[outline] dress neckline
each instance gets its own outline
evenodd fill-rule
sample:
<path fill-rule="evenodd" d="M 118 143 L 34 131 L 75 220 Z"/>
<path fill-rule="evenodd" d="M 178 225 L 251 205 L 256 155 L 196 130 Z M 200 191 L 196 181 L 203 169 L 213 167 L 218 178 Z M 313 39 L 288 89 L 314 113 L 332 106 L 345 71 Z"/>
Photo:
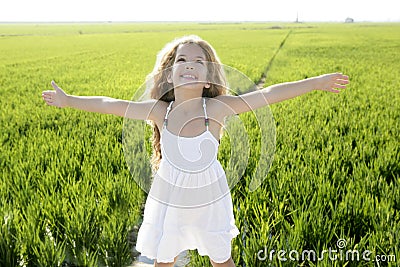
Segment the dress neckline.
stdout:
<path fill-rule="evenodd" d="M 206 106 L 206 102 L 205 97 L 202 97 L 203 103 L 203 107 L 205 122 L 206 130 L 202 132 L 202 133 L 195 136 L 180 136 L 171 132 L 167 127 L 168 123 L 168 117 L 170 112 L 172 108 L 172 103 L 173 105 L 174 100 L 171 101 L 168 106 L 166 112 L 164 119 L 163 127 L 162 128 L 162 133 L 165 130 L 172 135 L 179 138 L 188 139 L 194 139 L 202 136 L 206 133 L 209 132 L 210 134 L 217 143 L 219 143 L 218 139 L 209 131 L 209 119 L 207 113 Z"/>
<path fill-rule="evenodd" d="M 195 139 L 199 138 L 208 133 L 212 138 L 215 141 L 219 144 L 219 141 L 217 139 L 208 129 L 197 135 L 193 136 L 182 136 L 172 133 L 167 127 L 163 127 L 163 130 L 161 134 L 163 134 L 165 132 L 177 138 L 187 139 L 188 140 Z"/>

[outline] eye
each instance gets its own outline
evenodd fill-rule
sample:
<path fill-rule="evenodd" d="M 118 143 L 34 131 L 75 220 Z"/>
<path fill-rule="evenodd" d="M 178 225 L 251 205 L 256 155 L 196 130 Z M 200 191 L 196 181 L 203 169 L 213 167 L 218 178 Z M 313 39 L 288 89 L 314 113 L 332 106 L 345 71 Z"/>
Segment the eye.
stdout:
<path fill-rule="evenodd" d="M 182 58 L 179 58 L 175 61 L 178 62 L 185 62 L 186 61 L 185 58 L 181 57 Z"/>
<path fill-rule="evenodd" d="M 200 64 L 204 65 L 204 61 L 202 60 L 197 60 L 196 63 L 200 63 Z"/>

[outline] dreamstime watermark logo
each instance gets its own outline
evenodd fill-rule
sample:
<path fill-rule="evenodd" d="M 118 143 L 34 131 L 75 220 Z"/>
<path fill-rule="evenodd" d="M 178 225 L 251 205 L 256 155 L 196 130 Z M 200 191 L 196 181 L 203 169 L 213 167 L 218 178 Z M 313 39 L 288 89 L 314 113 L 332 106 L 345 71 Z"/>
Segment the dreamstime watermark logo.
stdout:
<path fill-rule="evenodd" d="M 332 261 L 357 261 L 355 262 L 364 261 L 389 262 L 396 262 L 396 255 L 377 255 L 373 256 L 373 252 L 369 250 L 360 251 L 355 249 L 346 249 L 347 244 L 346 240 L 341 238 L 337 240 L 335 249 L 330 247 L 326 250 L 322 250 L 319 254 L 316 250 L 305 250 L 301 251 L 293 250 L 288 251 L 286 250 L 272 250 L 268 251 L 266 247 L 258 251 L 257 255 L 257 259 L 261 261 L 266 261 L 264 260 L 273 261 L 275 258 L 279 261 L 310 261 L 314 262 L 318 261 L 322 261 L 327 258 Z"/>
<path fill-rule="evenodd" d="M 157 172 L 153 174 L 150 162 L 150 144 L 151 132 L 145 122 L 138 120 L 130 119 L 137 111 L 138 105 L 129 105 L 126 111 L 123 128 L 123 147 L 125 159 L 132 176 L 137 184 L 154 199 L 164 204 L 182 208 L 194 208 L 206 206 L 226 196 L 244 174 L 249 163 L 251 149 L 257 149 L 258 153 L 252 153 L 252 157 L 256 157 L 257 164 L 248 187 L 251 192 L 256 190 L 265 179 L 272 163 L 275 150 L 275 124 L 267 100 L 260 94 L 259 101 L 266 105 L 262 108 L 253 108 L 254 103 L 248 103 L 245 98 L 241 98 L 241 106 L 246 106 L 254 120 L 254 128 L 258 128 L 260 141 L 257 148 L 251 147 L 251 140 L 244 123 L 238 115 L 229 115 L 222 120 L 215 111 L 216 106 L 221 110 L 231 110 L 227 113 L 236 114 L 235 109 L 217 98 L 194 98 L 179 102 L 171 103 L 171 89 L 176 94 L 177 90 L 212 90 L 217 91 L 222 89 L 231 95 L 240 95 L 247 92 L 258 90 L 257 85 L 245 75 L 237 70 L 225 65 L 203 61 L 201 65 L 195 62 L 188 62 L 179 64 L 148 76 L 146 81 L 137 91 L 132 99 L 133 103 L 144 101 L 154 104 L 146 118 L 155 117 L 149 114 L 156 111 L 164 118 L 164 125 L 158 125 L 162 158 Z M 199 111 L 195 116 L 183 122 L 174 120 L 186 107 L 196 107 Z M 155 87 L 161 96 L 170 93 L 170 99 L 161 105 L 166 108 L 160 108 L 156 101 L 150 101 L 150 96 Z M 183 130 L 200 124 L 201 120 L 205 121 L 203 132 L 196 136 L 186 136 Z M 218 140 L 207 128 L 217 124 L 221 125 L 224 132 L 225 139 Z M 224 148 L 225 165 L 223 169 L 217 158 L 221 144 Z M 199 104 L 201 100 L 205 101 L 202 108 Z"/>

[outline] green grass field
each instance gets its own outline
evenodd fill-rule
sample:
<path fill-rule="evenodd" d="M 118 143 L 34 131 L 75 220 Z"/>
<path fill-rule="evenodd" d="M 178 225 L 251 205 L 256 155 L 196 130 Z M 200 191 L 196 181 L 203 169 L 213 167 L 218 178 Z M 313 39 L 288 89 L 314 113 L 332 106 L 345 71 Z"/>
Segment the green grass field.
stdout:
<path fill-rule="evenodd" d="M 340 71 L 350 76 L 351 84 L 339 95 L 318 91 L 271 106 L 276 126 L 276 150 L 271 168 L 262 186 L 254 192 L 249 192 L 248 185 L 258 158 L 251 158 L 245 173 L 232 192 L 236 223 L 241 233 L 232 243 L 232 256 L 237 266 L 397 266 L 400 261 L 400 93 L 400 24 L 271 24 L 256 23 L 210 24 L 121 24 L 105 23 L 101 24 L 0 24 L 0 121 L 1 125 L 0 184 L 0 266 L 125 266 L 133 261 L 134 232 L 140 224 L 146 195 L 135 183 L 125 162 L 122 144 L 123 118 L 113 116 L 47 106 L 41 98 L 41 91 L 51 89 L 50 81 L 55 80 L 67 93 L 79 95 L 101 95 L 130 100 L 154 66 L 157 52 L 168 42 L 185 34 L 197 34 L 211 43 L 217 51 L 223 63 L 239 70 L 256 83 L 266 73 L 266 85 L 305 78 L 325 73 Z M 324 250 L 336 249 L 339 238 L 346 241 L 342 259 L 331 260 L 326 253 L 322 260 L 301 259 L 301 251 L 314 250 L 319 258 Z M 251 132 L 256 122 L 246 114 L 241 117 L 247 126 L 253 150 L 257 152 L 257 134 Z M 192 266 L 211 266 L 208 257 L 201 257 L 195 251 L 190 253 Z M 345 260 L 346 250 L 359 250 L 360 261 Z M 299 252 L 299 261 L 289 260 L 291 250 Z M 284 250 L 287 261 L 279 260 L 278 250 Z M 367 250 L 371 251 L 370 260 L 363 260 L 362 253 Z M 260 259 L 260 249 L 267 259 Z M 374 259 L 381 255 L 379 265 Z M 276 251 L 270 261 L 270 251 Z"/>

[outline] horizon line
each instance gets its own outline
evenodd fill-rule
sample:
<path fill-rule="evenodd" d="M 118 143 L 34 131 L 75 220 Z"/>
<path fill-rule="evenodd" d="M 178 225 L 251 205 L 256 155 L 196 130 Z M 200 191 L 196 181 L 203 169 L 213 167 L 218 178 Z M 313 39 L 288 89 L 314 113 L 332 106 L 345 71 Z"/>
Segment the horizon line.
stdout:
<path fill-rule="evenodd" d="M 197 23 L 214 24 L 221 23 L 219 24 L 229 23 L 233 23 L 237 24 L 244 23 L 292 23 L 296 24 L 307 23 L 346 23 L 345 20 L 318 21 L 318 20 L 312 21 L 314 20 L 306 21 L 284 21 L 286 20 L 278 21 L 280 20 L 274 21 L 270 21 L 248 20 L 231 20 L 211 21 L 207 20 L 189 21 L 191 20 L 183 21 L 145 21 L 147 20 L 139 21 L 129 20 L 123 21 L 115 20 L 117 21 L 111 20 L 101 20 L 85 21 L 87 20 L 79 21 L 41 21 L 0 21 L 0 24 L 33 24 L 37 23 L 42 24 L 61 24 L 59 23 L 71 24 L 84 23 L 82 24 L 91 23 Z M 355 21 L 351 23 L 393 23 L 400 22 L 400 20 L 385 20 L 387 21 L 362 20 L 358 21 L 354 20 Z"/>

